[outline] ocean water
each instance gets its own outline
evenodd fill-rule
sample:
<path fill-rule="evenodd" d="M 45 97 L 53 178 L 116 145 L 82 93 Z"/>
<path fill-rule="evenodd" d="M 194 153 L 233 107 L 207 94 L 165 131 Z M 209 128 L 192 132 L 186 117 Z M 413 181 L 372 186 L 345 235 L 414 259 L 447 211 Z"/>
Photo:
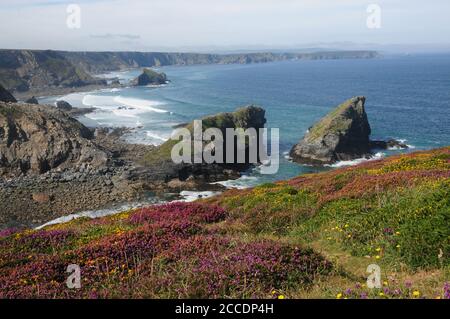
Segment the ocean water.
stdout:
<path fill-rule="evenodd" d="M 373 139 L 383 139 L 394 138 L 404 140 L 414 150 L 433 148 L 450 144 L 450 55 L 423 55 L 419 56 L 400 56 L 369 60 L 344 60 L 292 61 L 261 64 L 239 65 L 172 66 L 159 68 L 167 75 L 171 82 L 161 87 L 131 87 L 70 94 L 66 96 L 41 98 L 40 103 L 54 103 L 56 99 L 62 99 L 78 107 L 98 107 L 97 111 L 79 119 L 89 126 L 125 126 L 135 128 L 126 138 L 130 142 L 154 144 L 160 144 L 169 138 L 175 125 L 188 122 L 206 115 L 235 109 L 248 104 L 257 104 L 266 110 L 267 128 L 280 128 L 280 169 L 276 175 L 261 175 L 258 168 L 247 173 L 238 181 L 226 181 L 224 185 L 232 187 L 245 187 L 292 177 L 319 169 L 290 162 L 286 157 L 287 152 L 304 134 L 307 129 L 334 107 L 352 96 L 363 95 L 367 97 L 366 108 L 371 126 Z M 138 75 L 141 69 L 122 72 L 115 72 L 104 76 L 117 76 L 125 84 Z M 399 152 L 392 150 L 377 153 L 376 159 Z M 359 161 L 340 163 L 334 166 L 353 164 Z"/>

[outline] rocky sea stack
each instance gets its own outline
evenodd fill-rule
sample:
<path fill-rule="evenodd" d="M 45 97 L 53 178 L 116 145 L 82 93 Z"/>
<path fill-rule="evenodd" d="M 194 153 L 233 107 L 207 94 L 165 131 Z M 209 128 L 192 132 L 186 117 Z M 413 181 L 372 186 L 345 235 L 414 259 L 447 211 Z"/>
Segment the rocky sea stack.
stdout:
<path fill-rule="evenodd" d="M 364 157 L 369 157 L 372 153 L 372 148 L 378 148 L 385 149 L 391 147 L 402 148 L 406 148 L 406 145 L 394 140 L 385 141 L 370 141 L 371 130 L 367 115 L 365 111 L 365 97 L 361 96 L 355 97 L 346 101 L 333 110 L 308 130 L 303 139 L 291 149 L 290 155 L 295 162 L 314 165 L 329 164 L 339 161 L 348 160 Z"/>
<path fill-rule="evenodd" d="M 159 73 L 151 69 L 147 68 L 145 68 L 140 76 L 134 80 L 134 85 L 139 86 L 154 85 L 158 85 L 165 84 L 167 81 L 167 77 L 165 73 Z"/>
<path fill-rule="evenodd" d="M 233 112 L 220 113 L 202 118 L 202 130 L 204 131 L 209 128 L 217 128 L 222 131 L 224 138 L 223 143 L 224 146 L 223 163 L 219 164 L 215 163 L 208 164 L 203 162 L 197 164 L 186 163 L 176 164 L 172 161 L 171 154 L 172 149 L 179 141 L 170 139 L 155 149 L 145 155 L 142 162 L 143 165 L 151 168 L 151 175 L 147 180 L 156 179 L 165 179 L 171 185 L 179 184 L 187 188 L 186 182 L 189 184 L 200 184 L 229 179 L 236 178 L 240 176 L 239 172 L 248 168 L 253 164 L 248 161 L 248 146 L 245 148 L 245 163 L 226 163 L 226 157 L 225 146 L 227 142 L 225 132 L 227 128 L 235 129 L 240 128 L 245 129 L 254 128 L 258 131 L 259 128 L 263 128 L 266 122 L 265 115 L 265 110 L 257 106 L 251 105 L 239 108 Z M 192 132 L 194 128 L 193 123 L 183 125 Z M 237 155 L 236 148 L 234 154 Z"/>

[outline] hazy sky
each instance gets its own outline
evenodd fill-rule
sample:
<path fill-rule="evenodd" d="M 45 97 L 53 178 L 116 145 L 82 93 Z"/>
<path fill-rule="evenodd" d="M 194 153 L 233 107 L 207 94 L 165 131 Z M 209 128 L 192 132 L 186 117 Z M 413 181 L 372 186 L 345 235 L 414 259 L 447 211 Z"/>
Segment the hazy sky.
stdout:
<path fill-rule="evenodd" d="M 450 47 L 450 0 L 444 0 L 303 0 L 94 0 L 0 0 L 0 48 L 58 49 L 71 50 L 140 50 L 144 51 L 165 50 L 212 50 L 228 48 L 233 49 L 318 47 L 328 42 L 341 47 L 347 42 L 373 44 L 412 44 L 424 47 Z M 371 29 L 367 27 L 367 6 L 374 3 L 381 7 L 381 29 Z M 67 6 L 73 3 L 81 7 L 81 28 L 71 29 L 67 27 Z"/>

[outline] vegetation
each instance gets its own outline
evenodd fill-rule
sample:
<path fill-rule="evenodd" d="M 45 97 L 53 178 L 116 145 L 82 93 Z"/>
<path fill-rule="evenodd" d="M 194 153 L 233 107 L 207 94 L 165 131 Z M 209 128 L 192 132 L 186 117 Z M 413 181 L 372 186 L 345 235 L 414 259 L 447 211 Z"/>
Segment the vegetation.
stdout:
<path fill-rule="evenodd" d="M 39 230 L 5 230 L 0 235 L 0 297 L 79 297 L 224 298 L 358 298 L 450 298 L 449 276 L 450 220 L 450 147 L 398 156 L 322 173 L 303 175 L 287 181 L 265 184 L 249 190 L 231 190 L 220 196 L 191 203 L 173 203 L 129 211 L 99 219 L 81 219 Z M 82 289 L 68 289 L 65 284 L 68 264 L 79 264 L 82 270 Z M 366 267 L 371 264 L 380 265 L 382 272 L 382 288 L 370 289 L 366 287 Z"/>

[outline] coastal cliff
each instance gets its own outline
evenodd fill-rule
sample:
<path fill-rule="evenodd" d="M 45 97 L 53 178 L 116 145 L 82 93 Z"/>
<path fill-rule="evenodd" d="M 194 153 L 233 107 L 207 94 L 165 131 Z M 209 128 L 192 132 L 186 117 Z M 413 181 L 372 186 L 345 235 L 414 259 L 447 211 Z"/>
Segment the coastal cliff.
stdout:
<path fill-rule="evenodd" d="M 73 88 L 95 86 L 99 87 L 108 85 L 104 79 L 96 78 L 94 74 L 133 68 L 175 65 L 213 64 L 231 64 L 236 63 L 243 64 L 304 59 L 367 59 L 379 57 L 379 53 L 372 51 L 335 51 L 304 53 L 260 53 L 226 54 L 182 53 L 134 52 L 76 52 L 44 50 L 0 50 L 0 84 L 13 93 L 19 93 L 24 94 L 28 92 L 35 95 L 52 90 L 56 92 Z"/>
<path fill-rule="evenodd" d="M 8 91 L 0 84 L 0 101 L 3 102 L 17 102 L 13 95 Z"/>
<path fill-rule="evenodd" d="M 208 183 L 240 177 L 239 171 L 250 164 L 231 165 L 205 164 L 174 164 L 170 156 L 172 140 L 159 147 L 126 143 L 120 139 L 127 129 L 89 129 L 71 116 L 78 111 L 70 107 L 67 102 L 59 101 L 57 108 L 45 105 L 0 102 L 0 201 L 2 205 L 0 216 L 0 229 L 9 226 L 34 226 L 47 220 L 79 211 L 98 209 L 125 202 L 145 201 L 149 191 L 160 194 L 163 198 L 168 193 L 177 193 L 183 190 L 222 190 L 223 186 Z M 264 109 L 250 106 L 231 113 L 222 113 L 204 118 L 205 126 L 232 127 L 263 127 L 265 122 Z"/>

